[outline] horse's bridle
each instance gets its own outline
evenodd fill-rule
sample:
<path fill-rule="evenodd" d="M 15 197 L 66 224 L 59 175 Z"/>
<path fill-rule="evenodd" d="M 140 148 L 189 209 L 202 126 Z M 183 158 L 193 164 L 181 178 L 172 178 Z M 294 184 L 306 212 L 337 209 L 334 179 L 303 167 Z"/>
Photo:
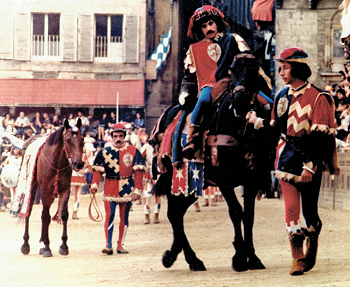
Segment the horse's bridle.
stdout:
<path fill-rule="evenodd" d="M 54 189 L 53 196 L 56 197 L 58 196 L 58 187 L 59 175 L 60 171 L 67 169 L 69 167 L 73 168 L 72 167 L 72 161 L 70 156 L 69 158 L 69 154 L 66 145 L 66 135 L 70 130 L 69 130 L 64 133 L 63 134 L 63 147 L 66 157 L 68 161 L 68 165 L 62 168 L 57 168 L 52 165 L 45 156 L 43 152 L 41 153 L 44 159 L 50 167 L 52 169 L 56 171 L 56 173 L 54 185 Z"/>
<path fill-rule="evenodd" d="M 66 136 L 70 131 L 72 134 L 72 130 L 70 129 L 65 132 L 64 131 L 63 138 L 63 148 L 67 159 L 69 164 L 67 165 L 70 166 L 72 169 L 72 158 L 69 153 L 67 148 L 66 141 Z"/>
<path fill-rule="evenodd" d="M 251 54 L 246 53 L 242 53 L 240 54 L 239 54 L 234 57 L 234 61 L 233 61 L 234 63 L 237 59 L 242 58 L 246 58 L 255 59 L 255 56 Z M 243 92 L 245 91 L 245 87 L 240 85 L 236 86 L 235 87 L 232 91 L 232 94 L 234 94 L 239 91 L 243 91 Z"/>

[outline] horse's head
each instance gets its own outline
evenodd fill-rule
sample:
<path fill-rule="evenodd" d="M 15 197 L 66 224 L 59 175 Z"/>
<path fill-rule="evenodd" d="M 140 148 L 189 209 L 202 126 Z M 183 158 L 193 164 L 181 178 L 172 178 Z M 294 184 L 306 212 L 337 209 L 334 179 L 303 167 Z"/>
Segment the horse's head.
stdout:
<path fill-rule="evenodd" d="M 245 113 L 250 109 L 253 102 L 255 96 L 259 90 L 259 64 L 255 57 L 251 54 L 243 53 L 237 55 L 234 60 L 230 67 L 232 88 L 233 88 L 232 95 L 233 104 L 236 111 L 239 115 L 243 115 Z"/>
<path fill-rule="evenodd" d="M 66 118 L 64 122 L 64 129 L 63 133 L 64 147 L 67 157 L 70 163 L 72 168 L 77 171 L 84 167 L 83 157 L 84 137 L 80 130 L 82 123 L 80 118 L 79 118 L 76 126 L 71 126 Z"/>

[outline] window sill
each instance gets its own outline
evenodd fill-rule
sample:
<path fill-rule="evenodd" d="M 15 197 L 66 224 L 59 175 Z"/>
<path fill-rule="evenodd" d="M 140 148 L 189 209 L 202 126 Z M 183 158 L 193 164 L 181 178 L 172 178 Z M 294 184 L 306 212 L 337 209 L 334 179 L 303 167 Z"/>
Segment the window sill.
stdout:
<path fill-rule="evenodd" d="M 340 73 L 330 72 L 321 72 L 321 74 L 320 74 L 323 80 L 328 83 L 331 82 L 340 82 L 342 79 L 342 77 Z"/>

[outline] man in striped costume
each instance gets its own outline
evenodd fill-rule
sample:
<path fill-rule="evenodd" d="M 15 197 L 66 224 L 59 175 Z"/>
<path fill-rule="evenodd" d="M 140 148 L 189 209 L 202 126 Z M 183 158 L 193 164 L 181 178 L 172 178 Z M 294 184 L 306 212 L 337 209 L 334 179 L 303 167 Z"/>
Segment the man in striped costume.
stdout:
<path fill-rule="evenodd" d="M 307 81 L 311 74 L 311 70 L 307 63 L 308 59 L 308 54 L 300 48 L 292 47 L 282 51 L 278 60 L 280 63 L 279 74 L 287 87 L 283 89 L 276 95 L 270 125 L 279 137 L 276 151 L 275 168 L 275 176 L 279 179 L 285 203 L 285 218 L 291 246 L 293 259 L 290 275 L 300 275 L 312 269 L 315 265 L 318 246 L 318 238 L 322 227 L 322 223 L 318 213 L 318 200 L 323 172 L 326 168 L 332 174 L 339 174 L 339 168 L 336 157 L 335 138 L 336 129 L 334 101 L 330 94 L 319 89 Z M 254 116 L 254 111 L 247 114 L 250 123 L 254 123 L 256 128 L 269 125 Z M 301 207 L 307 228 L 301 228 L 300 216 Z M 303 251 L 303 243 L 307 236 L 306 252 Z"/>

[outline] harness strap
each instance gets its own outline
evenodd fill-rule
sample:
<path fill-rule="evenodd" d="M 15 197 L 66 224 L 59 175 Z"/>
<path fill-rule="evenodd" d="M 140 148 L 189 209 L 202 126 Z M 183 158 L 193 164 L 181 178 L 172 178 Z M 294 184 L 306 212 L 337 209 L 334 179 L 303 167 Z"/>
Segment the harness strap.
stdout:
<path fill-rule="evenodd" d="M 45 156 L 43 152 L 42 155 L 45 160 L 51 168 L 52 169 L 56 171 L 56 173 L 54 185 L 54 190 L 53 194 L 54 198 L 57 198 L 58 194 L 58 186 L 59 176 L 59 172 L 66 169 L 67 168 L 71 166 L 69 164 L 66 166 L 60 169 L 58 169 L 52 166 Z"/>

